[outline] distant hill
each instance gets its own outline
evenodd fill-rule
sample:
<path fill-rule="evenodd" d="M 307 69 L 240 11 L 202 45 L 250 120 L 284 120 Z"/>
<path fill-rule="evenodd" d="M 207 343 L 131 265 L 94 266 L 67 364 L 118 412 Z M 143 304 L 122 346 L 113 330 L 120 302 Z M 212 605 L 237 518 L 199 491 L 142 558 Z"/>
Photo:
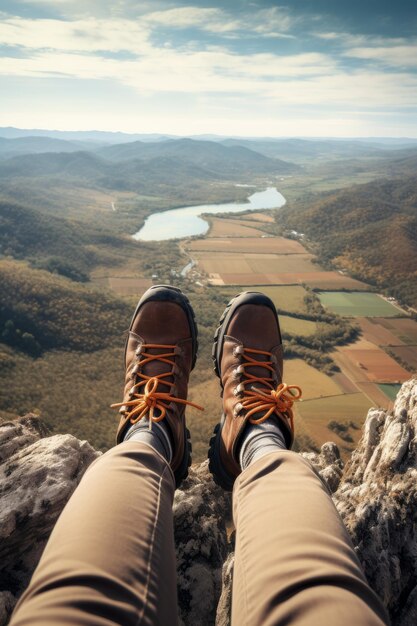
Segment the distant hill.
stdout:
<path fill-rule="evenodd" d="M 67 131 L 40 129 L 23 129 L 11 127 L 0 127 L 0 137 L 9 138 L 16 138 L 32 136 L 43 137 L 47 137 L 72 141 L 76 141 L 87 142 L 100 145 L 127 142 L 139 140 L 146 141 L 158 141 L 167 139 L 174 136 L 156 133 L 146 134 L 99 131 L 92 130 L 90 131 Z"/>
<path fill-rule="evenodd" d="M 60 139 L 45 137 L 31 137 L 31 136 L 12 139 L 5 138 L 0 136 L 0 159 L 6 159 L 18 155 L 54 152 L 75 152 L 85 148 L 87 144 L 80 142 L 72 142 Z"/>
<path fill-rule="evenodd" d="M 271 159 L 255 151 L 239 145 L 229 147 L 213 141 L 201 141 L 189 139 L 178 139 L 155 143 L 136 142 L 103 148 L 98 152 L 101 156 L 118 161 L 130 159 L 139 159 L 144 160 L 155 158 L 166 157 L 180 159 L 184 162 L 193 164 L 217 174 L 239 174 L 246 171 L 251 171 L 255 173 L 288 173 L 298 171 L 298 167 L 291 163 L 276 159 Z"/>
<path fill-rule="evenodd" d="M 37 178 L 37 184 L 42 177 L 59 177 L 60 182 L 73 181 L 87 185 L 141 193 L 156 193 L 155 185 L 165 187 L 172 185 L 192 185 L 193 181 L 240 180 L 245 176 L 251 176 L 288 173 L 298 171 L 299 167 L 293 164 L 269 158 L 242 147 L 226 147 L 214 142 L 202 142 L 183 139 L 149 144 L 139 142 L 117 145 L 102 149 L 97 153 L 83 151 L 21 155 L 0 162 L 0 180 L 9 183 L 12 178 Z"/>
<path fill-rule="evenodd" d="M 341 158 L 347 158 L 363 156 L 382 156 L 386 154 L 385 146 L 377 143 L 373 144 L 371 140 L 367 141 L 332 139 L 309 139 L 290 138 L 286 139 L 228 139 L 221 141 L 224 146 L 242 146 L 260 153 L 271 158 L 287 159 L 302 163 L 313 158 L 326 159 L 328 160 L 334 157 Z"/>
<path fill-rule="evenodd" d="M 281 226 L 285 229 L 297 230 L 306 234 L 313 242 L 317 242 L 316 252 L 320 260 L 334 263 L 354 276 L 380 287 L 386 288 L 404 302 L 417 307 L 417 176 L 377 180 L 367 184 L 309 198 L 280 210 L 278 218 Z"/>

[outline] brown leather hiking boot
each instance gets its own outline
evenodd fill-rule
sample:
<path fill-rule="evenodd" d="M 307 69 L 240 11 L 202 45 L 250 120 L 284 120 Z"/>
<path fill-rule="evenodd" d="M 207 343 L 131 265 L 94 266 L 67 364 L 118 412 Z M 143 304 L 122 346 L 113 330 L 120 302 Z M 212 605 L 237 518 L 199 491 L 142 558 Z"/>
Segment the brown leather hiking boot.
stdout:
<path fill-rule="evenodd" d="M 215 335 L 213 349 L 214 368 L 221 381 L 223 400 L 223 414 L 221 422 L 215 427 L 209 450 L 209 467 L 215 481 L 226 490 L 231 490 L 235 480 L 241 471 L 238 450 L 247 422 L 260 423 L 268 419 L 278 420 L 289 450 L 293 444 L 293 416 L 291 408 L 294 400 L 301 396 L 301 388 L 294 386 L 288 386 L 282 383 L 283 363 L 282 341 L 276 309 L 272 301 L 262 293 L 254 292 L 244 292 L 233 299 L 224 311 Z"/>
<path fill-rule="evenodd" d="M 185 424 L 185 405 L 189 404 L 198 407 L 187 400 L 188 381 L 190 373 L 195 364 L 198 344 L 197 339 L 197 328 L 192 307 L 183 293 L 177 288 L 158 284 L 147 290 L 140 300 L 133 315 L 125 348 L 125 360 L 126 372 L 123 402 L 112 405 L 113 409 L 118 407 L 121 417 L 117 433 L 117 444 L 122 441 L 127 430 L 131 425 L 146 417 L 153 423 L 165 419 L 170 433 L 173 452 L 171 467 L 174 473 L 177 487 L 187 475 L 191 460 L 191 451 L 190 434 Z"/>

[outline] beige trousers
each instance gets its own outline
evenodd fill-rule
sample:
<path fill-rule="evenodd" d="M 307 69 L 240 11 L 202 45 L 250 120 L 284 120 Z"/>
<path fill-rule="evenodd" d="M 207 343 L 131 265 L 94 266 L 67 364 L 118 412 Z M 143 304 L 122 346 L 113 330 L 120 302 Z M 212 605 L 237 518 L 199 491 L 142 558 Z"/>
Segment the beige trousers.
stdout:
<path fill-rule="evenodd" d="M 18 603 L 11 621 L 12 626 L 45 626 L 174 625 L 177 619 L 176 575 L 172 509 L 174 484 L 172 472 L 163 458 L 146 445 L 136 442 L 125 442 L 112 449 L 92 464 L 59 518 L 28 588 Z M 236 556 L 233 589 L 232 622 L 234 626 L 304 625 L 309 626 L 381 625 L 388 623 L 383 607 L 366 583 L 346 531 L 327 491 L 308 463 L 295 453 L 280 451 L 262 457 L 241 474 L 234 488 L 234 517 L 237 530 Z"/>

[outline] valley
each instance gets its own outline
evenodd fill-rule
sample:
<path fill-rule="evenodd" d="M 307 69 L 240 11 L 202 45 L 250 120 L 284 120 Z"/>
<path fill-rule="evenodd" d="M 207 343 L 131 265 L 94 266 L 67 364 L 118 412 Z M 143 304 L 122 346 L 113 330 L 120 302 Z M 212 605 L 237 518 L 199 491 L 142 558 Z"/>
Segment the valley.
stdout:
<path fill-rule="evenodd" d="M 200 461 L 206 456 L 207 442 L 221 410 L 218 382 L 213 373 L 210 354 L 213 333 L 225 304 L 241 290 L 261 290 L 271 297 L 280 315 L 286 359 L 285 380 L 303 387 L 303 401 L 296 405 L 296 448 L 316 449 L 325 441 L 334 440 L 346 458 L 358 441 L 362 417 L 370 406 L 390 407 L 399 384 L 411 376 L 417 365 L 417 323 L 413 312 L 416 277 L 414 226 L 416 186 L 409 174 L 409 148 L 404 162 L 404 150 L 365 155 L 361 144 L 352 164 L 352 146 L 316 145 L 293 145 L 294 162 L 285 161 L 278 145 L 261 146 L 268 154 L 206 141 L 174 140 L 167 145 L 132 143 L 83 153 L 71 148 L 57 158 L 55 153 L 16 155 L 0 160 L 0 414 L 8 418 L 30 410 L 41 414 L 53 432 L 68 431 L 104 450 L 113 444 L 117 416 L 108 407 L 120 398 L 123 375 L 123 346 L 131 312 L 138 298 L 153 283 L 173 283 L 189 295 L 199 323 L 200 355 L 191 379 L 190 399 L 205 406 L 205 412 L 188 411 L 195 461 Z M 149 215 L 183 206 L 241 203 L 251 194 L 275 187 L 288 199 L 285 207 L 260 210 L 243 204 L 241 212 L 204 215 L 209 227 L 204 234 L 166 241 L 135 241 L 130 235 L 140 229 Z M 395 236 L 393 244 L 400 252 L 390 256 L 383 237 L 388 227 Z M 353 255 L 352 249 L 351 225 L 362 248 Z M 396 171 L 396 177 L 387 182 L 386 170 Z"/>

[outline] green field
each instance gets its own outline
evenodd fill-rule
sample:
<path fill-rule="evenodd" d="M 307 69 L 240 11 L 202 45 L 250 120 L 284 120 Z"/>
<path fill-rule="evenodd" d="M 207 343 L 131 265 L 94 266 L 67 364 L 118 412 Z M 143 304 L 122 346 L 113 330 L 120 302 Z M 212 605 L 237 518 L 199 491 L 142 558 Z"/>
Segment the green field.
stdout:
<path fill-rule="evenodd" d="M 382 384 L 378 384 L 378 386 L 381 390 L 390 400 L 395 401 L 397 394 L 401 387 L 401 385 L 399 384 L 384 384 L 380 383 Z"/>
<path fill-rule="evenodd" d="M 313 321 L 305 320 L 291 317 L 283 315 L 280 315 L 279 318 L 282 331 L 294 335 L 298 335 L 307 337 L 312 335 L 316 333 L 317 329 L 317 324 Z"/>
<path fill-rule="evenodd" d="M 327 292 L 322 292 L 318 294 L 322 305 L 337 314 L 346 317 L 397 317 L 401 315 L 401 311 L 378 295 L 370 292 L 346 292 L 331 291 Z"/>

